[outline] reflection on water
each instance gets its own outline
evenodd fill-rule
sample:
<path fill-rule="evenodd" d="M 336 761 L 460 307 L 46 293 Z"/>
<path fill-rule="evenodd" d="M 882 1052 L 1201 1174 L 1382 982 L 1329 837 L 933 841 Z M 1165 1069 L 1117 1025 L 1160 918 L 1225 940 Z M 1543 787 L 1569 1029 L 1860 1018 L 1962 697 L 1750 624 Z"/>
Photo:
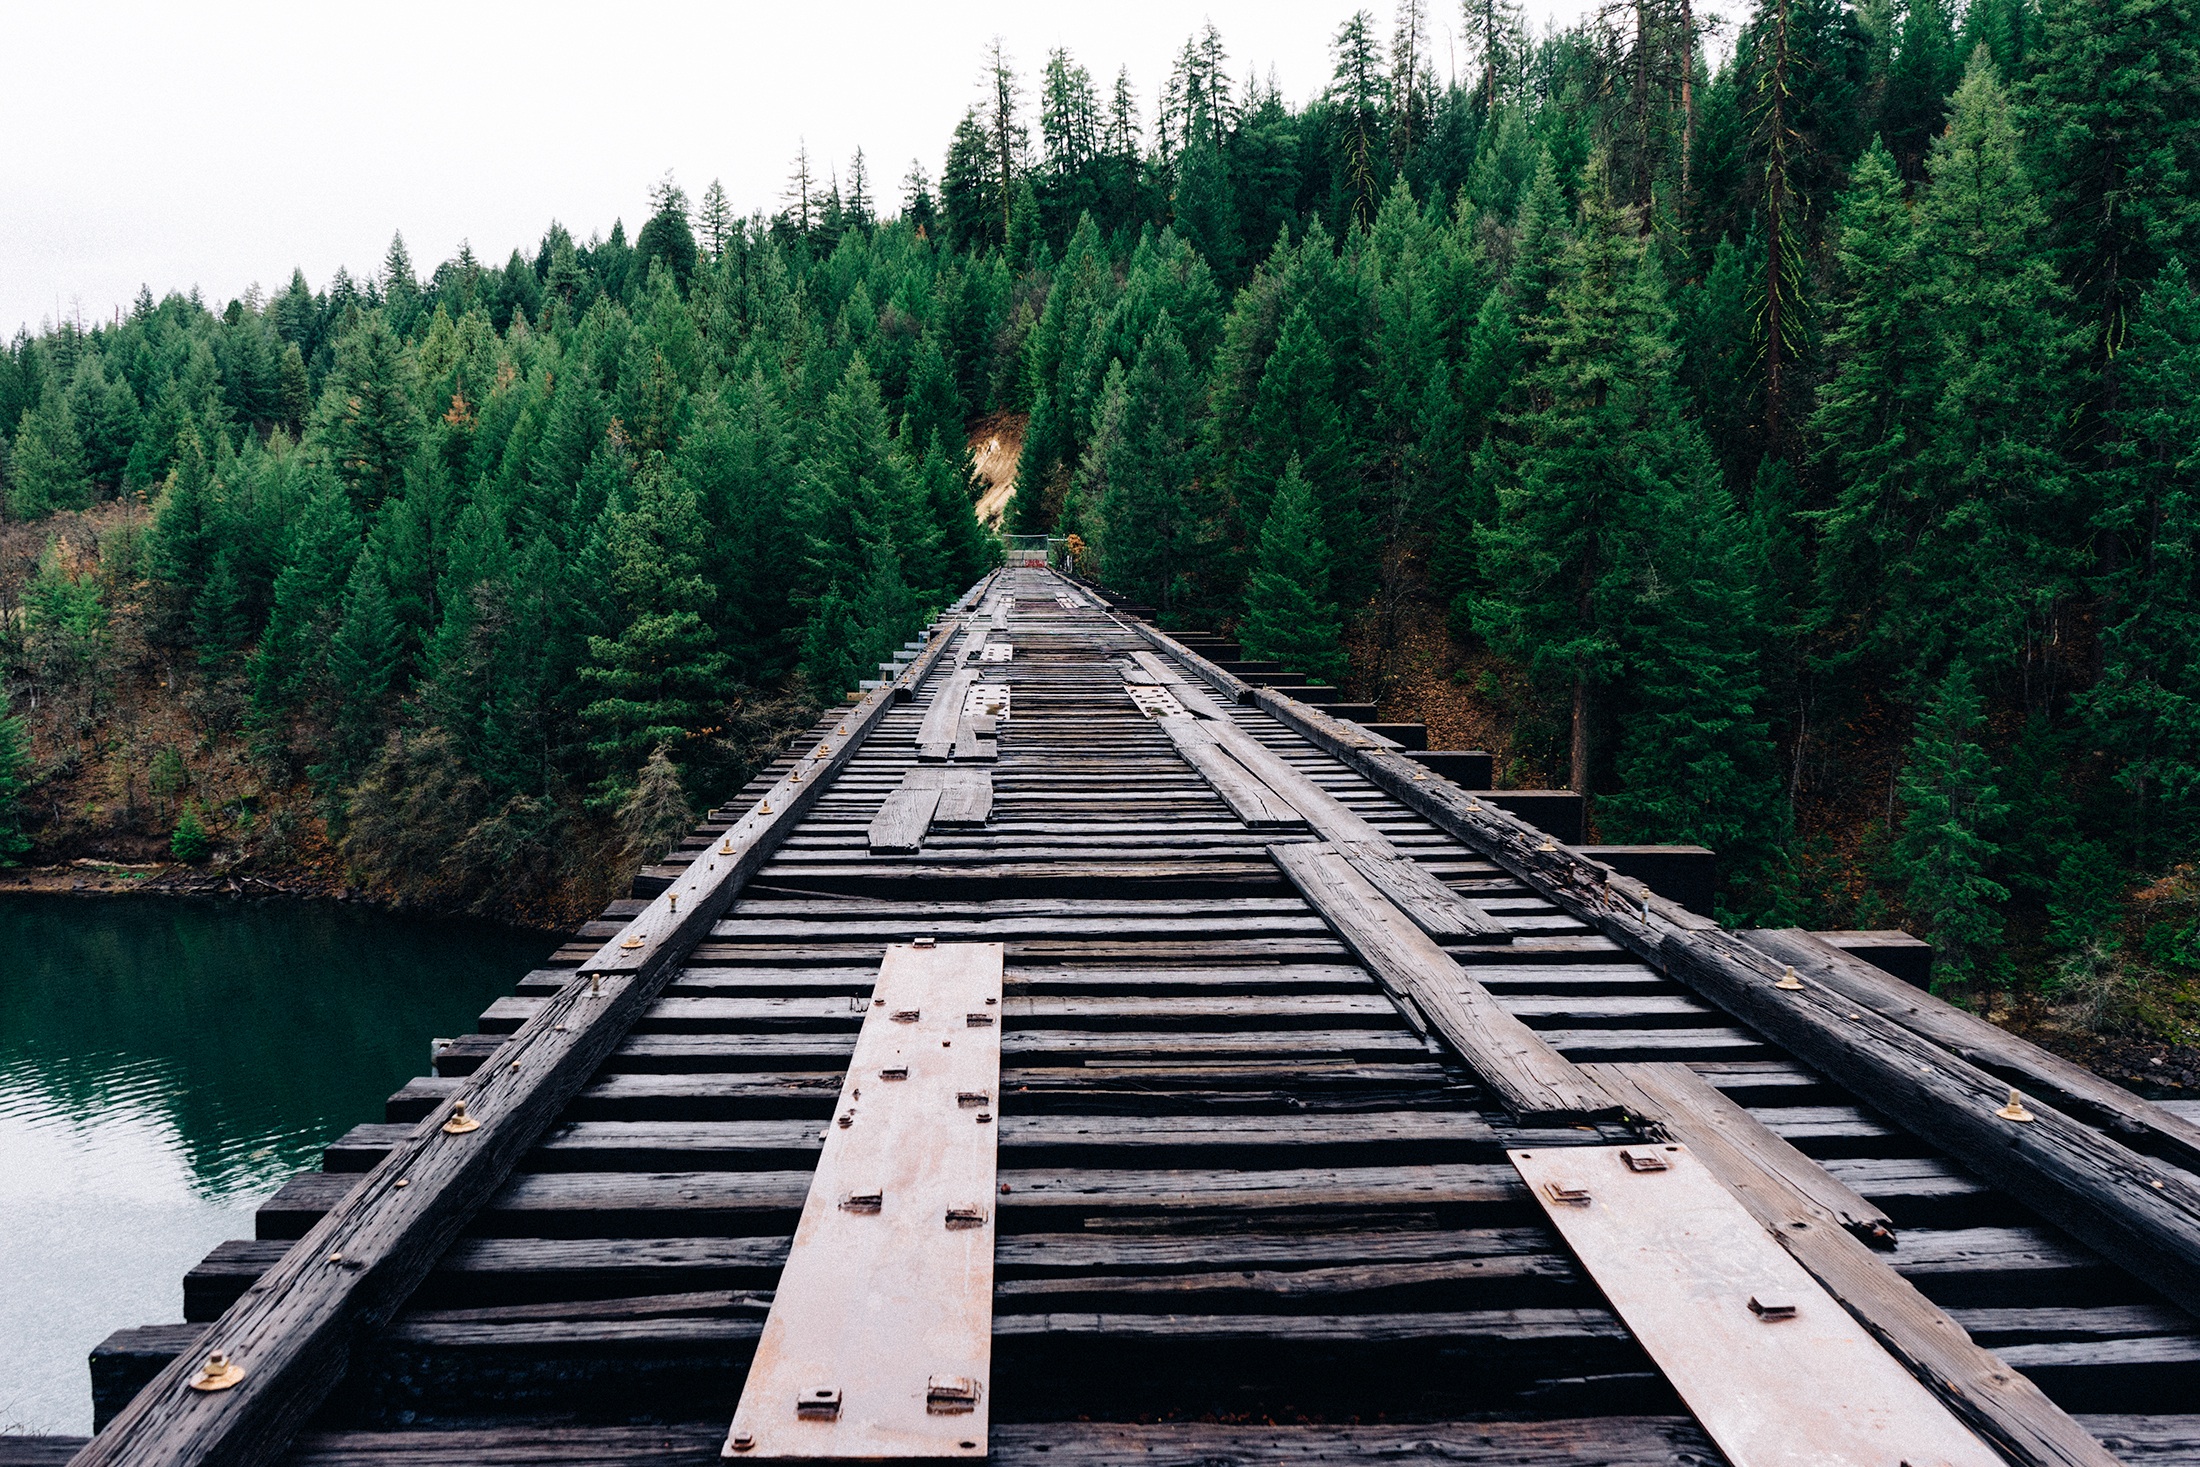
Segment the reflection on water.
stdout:
<path fill-rule="evenodd" d="M 86 1433 L 90 1418 L 87 1351 L 116 1327 L 181 1319 L 181 1274 L 223 1238 L 252 1236 L 252 1208 L 290 1172 L 315 1164 L 320 1146 L 355 1123 L 380 1119 L 385 1095 L 425 1069 L 430 1037 L 470 1031 L 476 1014 L 549 951 L 549 940 L 480 924 L 426 922 L 328 906 L 0 896 L 0 1340 L 8 1341 L 10 1365 L 0 1377 L 0 1432 Z"/>

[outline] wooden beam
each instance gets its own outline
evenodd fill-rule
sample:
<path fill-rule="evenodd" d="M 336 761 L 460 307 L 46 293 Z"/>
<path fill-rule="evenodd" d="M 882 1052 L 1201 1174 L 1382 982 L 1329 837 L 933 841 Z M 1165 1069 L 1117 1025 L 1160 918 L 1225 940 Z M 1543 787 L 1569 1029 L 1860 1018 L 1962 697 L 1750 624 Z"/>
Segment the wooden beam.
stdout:
<path fill-rule="evenodd" d="M 1811 933 L 1793 929 L 1748 931 L 1741 935 L 1748 943 L 1854 1003 L 1863 1005 L 2008 1083 L 2112 1134 L 2136 1150 L 2200 1172 L 2200 1126 L 1988 1022 L 1943 1001 Z"/>
<path fill-rule="evenodd" d="M 905 776 L 904 784 L 887 794 L 867 830 L 867 847 L 871 855 L 910 855 L 919 850 L 941 799 L 939 787 L 914 787 Z"/>
<path fill-rule="evenodd" d="M 1684 1065 L 1585 1066 L 1653 1132 L 1683 1144 L 1734 1194 L 1764 1228 L 1887 1350 L 1959 1417 L 2022 1467 L 2113 1467 L 2117 1459 L 2027 1378 L 1972 1341 L 1966 1331 L 1854 1234 L 1885 1229 L 1878 1211 Z"/>
<path fill-rule="evenodd" d="M 1856 1095 L 1867 1097 L 1877 1112 L 1926 1140 L 2189 1309 L 2200 1310 L 2200 1186 L 2188 1173 L 2152 1161 L 2042 1101 L 2027 1098 L 2023 1111 L 2005 1114 L 2012 1091 L 2006 1082 L 1824 983 L 1800 978 L 1801 988 L 1781 988 L 1786 967 L 1728 932 L 1668 933 L 1661 945 L 1661 967 Z"/>
<path fill-rule="evenodd" d="M 969 829 L 983 827 L 990 818 L 995 794 L 990 771 L 970 768 L 912 770 L 904 782 L 933 781 L 942 794 L 932 822 L 943 829 Z"/>
<path fill-rule="evenodd" d="M 1341 851 L 1322 842 L 1270 845 L 1269 853 L 1306 899 L 1394 997 L 1403 999 L 1454 1049 L 1507 1109 L 1521 1120 L 1541 1124 L 1576 1124 L 1619 1115 L 1622 1107 L 1594 1081 L 1518 1020 L 1360 874 Z"/>
<path fill-rule="evenodd" d="M 1260 689 L 1254 698 L 1261 706 L 1560 908 L 1717 1005 L 1912 1131 L 2186 1307 L 2200 1312 L 2200 1185 L 2043 1104 L 2031 1123 L 1997 1117 L 2010 1086 L 1942 1046 L 1821 984 L 1797 992 L 1775 989 L 1785 965 L 1641 884 L 1568 850 L 1527 824 L 1382 748 L 1354 727 Z"/>
<path fill-rule="evenodd" d="M 1481 943 L 1510 943 L 1512 932 L 1478 905 L 1457 893 L 1410 857 L 1385 844 L 1339 842 L 1338 848 L 1353 867 L 1428 935 L 1439 940 Z"/>
<path fill-rule="evenodd" d="M 1249 829 L 1265 831 L 1305 830 L 1306 818 L 1216 745 L 1208 723 L 1185 713 L 1166 715 L 1155 720 L 1187 763 L 1191 765 Z"/>
<path fill-rule="evenodd" d="M 275 1459 L 342 1377 L 356 1345 L 389 1319 L 661 992 L 679 966 L 895 703 L 892 690 L 880 687 L 846 710 L 812 752 L 709 850 L 612 938 L 475 1072 L 200 1337 L 198 1346 L 173 1361 L 74 1460 L 77 1467 L 258 1467 Z M 221 1352 L 243 1375 L 228 1389 L 204 1391 L 190 1387 L 212 1352 Z M 957 628 L 942 628 L 911 667 L 908 680 L 920 682 L 944 653 Z"/>
<path fill-rule="evenodd" d="M 966 668 L 955 672 L 936 690 L 920 724 L 916 739 L 917 758 L 925 762 L 944 763 L 952 756 L 968 692 L 980 675 L 974 670 Z"/>
<path fill-rule="evenodd" d="M 1631 1117 L 1672 1139 L 1695 1147 L 1713 1162 L 1730 1155 L 1747 1162 L 1793 1196 L 1795 1205 L 1875 1246 L 1894 1247 L 1896 1240 L 1893 1224 L 1884 1211 L 1841 1182 L 1683 1064 L 1590 1064 L 1583 1067 L 1626 1104 Z"/>

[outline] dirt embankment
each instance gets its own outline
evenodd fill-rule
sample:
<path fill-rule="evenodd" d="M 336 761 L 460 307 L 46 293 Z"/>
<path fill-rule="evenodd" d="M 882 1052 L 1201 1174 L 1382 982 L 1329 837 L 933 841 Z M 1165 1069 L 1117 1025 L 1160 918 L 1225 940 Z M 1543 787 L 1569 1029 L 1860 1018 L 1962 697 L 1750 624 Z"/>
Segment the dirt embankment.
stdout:
<path fill-rule="evenodd" d="M 996 531 L 1001 530 L 1008 505 L 1012 498 L 1029 415 L 1010 412 L 998 412 L 981 419 L 970 432 L 969 445 L 976 473 L 985 486 L 975 504 L 979 522 Z"/>

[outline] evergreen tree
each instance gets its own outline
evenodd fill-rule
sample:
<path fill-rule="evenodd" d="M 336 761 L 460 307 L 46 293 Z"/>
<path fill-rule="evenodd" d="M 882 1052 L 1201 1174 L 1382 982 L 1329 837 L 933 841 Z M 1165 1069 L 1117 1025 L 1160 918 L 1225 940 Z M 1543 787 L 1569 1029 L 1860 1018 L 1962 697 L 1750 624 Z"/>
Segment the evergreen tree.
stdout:
<path fill-rule="evenodd" d="M 29 833 L 26 800 L 33 781 L 35 768 L 29 731 L 22 717 L 9 713 L 4 698 L 0 698 L 0 866 L 16 865 L 33 844 Z"/>
<path fill-rule="evenodd" d="M 1262 374 L 1233 486 L 1246 525 L 1265 525 L 1272 498 L 1290 461 L 1296 459 L 1315 495 L 1321 524 L 1327 542 L 1348 558 L 1364 553 L 1369 532 L 1351 471 L 1349 446 L 1338 401 L 1334 358 L 1306 303 L 1291 307 Z"/>
<path fill-rule="evenodd" d="M 1260 538 L 1258 560 L 1247 591 L 1245 616 L 1238 635 L 1247 656 L 1280 661 L 1285 667 L 1333 684 L 1341 681 L 1347 668 L 1336 604 L 1328 600 L 1329 556 L 1312 492 L 1295 457 L 1291 459 L 1271 502 Z"/>
<path fill-rule="evenodd" d="M 2104 630 L 2102 675 L 2085 699 L 2085 712 L 2095 740 L 2118 759 L 2117 779 L 2129 797 L 2128 849 L 2142 863 L 2186 851 L 2200 828 L 2200 455 L 2200 295 L 2181 261 L 2172 261 L 2140 302 L 2122 369 L 2128 386 L 2115 416 L 2120 455 L 2098 523 L 2115 548 Z"/>
<path fill-rule="evenodd" d="M 1904 812 L 1896 845 L 1894 871 L 1906 883 L 1908 907 L 1935 945 L 1935 985 L 1967 986 L 1993 980 L 2000 971 L 2001 906 L 2009 892 L 1988 875 L 2000 853 L 1990 834 L 2007 810 L 1992 779 L 1989 759 L 1977 741 L 1984 724 L 1984 707 L 1968 667 L 1957 662 L 1942 681 L 1918 729 L 1901 782 Z"/>
<path fill-rule="evenodd" d="M 1165 310 L 1141 345 L 1135 366 L 1106 402 L 1087 458 L 1104 528 L 1102 574 L 1109 584 L 1151 603 L 1170 616 L 1203 602 L 1202 577 L 1210 531 L 1199 502 L 1192 435 L 1197 383 L 1176 326 Z"/>
<path fill-rule="evenodd" d="M 317 413 L 318 440 L 336 472 L 352 492 L 355 508 L 362 514 L 372 513 L 402 485 L 404 473 L 422 439 L 424 426 L 415 395 L 415 368 L 394 324 L 394 307 L 391 318 L 370 314 L 338 341 L 332 370 Z"/>
<path fill-rule="evenodd" d="M 726 659 L 707 617 L 713 597 L 701 573 L 703 542 L 701 506 L 680 478 L 651 463 L 635 476 L 631 502 L 607 511 L 604 539 L 614 610 L 611 635 L 588 638 L 589 661 L 579 671 L 584 685 L 597 695 L 582 711 L 592 731 L 590 749 L 610 770 L 611 788 L 620 788 L 653 748 L 690 737 L 711 721 L 725 687 Z"/>
<path fill-rule="evenodd" d="M 198 432 L 187 424 L 178 439 L 176 463 L 156 503 L 147 542 L 147 557 L 162 592 L 158 626 L 164 635 L 174 635 L 188 623 L 222 537 L 218 493 Z"/>
<path fill-rule="evenodd" d="M 698 259 L 698 248 L 690 225 L 687 195 L 667 176 L 651 190 L 652 214 L 636 236 L 633 268 L 639 277 L 646 279 L 652 263 L 661 259 L 683 291 L 694 273 Z"/>
<path fill-rule="evenodd" d="M 2194 104 L 2191 79 L 2200 73 L 2200 5 L 2193 0 L 2044 0 L 2038 68 L 2022 87 L 2022 124 L 2034 170 L 2042 183 L 2055 256 L 2093 322 L 2096 356 L 2109 359 L 2122 349 L 2141 291 L 2172 256 L 2193 262 L 2200 241 L 2200 107 Z"/>
<path fill-rule="evenodd" d="M 1527 378 L 1533 406 L 1510 423 L 1508 441 L 1494 442 L 1490 469 L 1496 480 L 1497 518 L 1477 532 L 1485 590 L 1469 602 L 1472 624 L 1500 650 L 1525 662 L 1547 687 L 1568 689 L 1571 787 L 1589 791 L 1594 699 L 1625 665 L 1621 637 L 1635 602 L 1636 542 L 1649 509 L 1698 472 L 1701 438 L 1684 427 L 1675 388 L 1671 320 L 1657 266 L 1620 212 L 1593 197 L 1583 203 L 1579 229 L 1562 258 L 1549 306 L 1530 337 L 1542 361 Z"/>
<path fill-rule="evenodd" d="M 199 666 L 212 677 L 223 677 L 235 670 L 252 634 L 242 587 L 234 571 L 232 555 L 225 551 L 216 555 L 192 613 L 192 630 Z"/>
<path fill-rule="evenodd" d="M 22 412 L 10 458 L 8 512 L 17 519 L 36 519 L 61 509 L 80 509 L 89 505 L 93 487 L 77 425 L 66 394 L 58 383 L 50 384 L 36 405 Z"/>
<path fill-rule="evenodd" d="M 370 552 L 358 556 L 348 580 L 342 620 L 328 646 L 327 659 L 329 681 L 337 702 L 333 745 L 323 769 L 326 776 L 342 782 L 362 770 L 373 757 L 392 721 L 394 696 L 399 691 L 404 652 L 401 630 L 382 571 Z"/>

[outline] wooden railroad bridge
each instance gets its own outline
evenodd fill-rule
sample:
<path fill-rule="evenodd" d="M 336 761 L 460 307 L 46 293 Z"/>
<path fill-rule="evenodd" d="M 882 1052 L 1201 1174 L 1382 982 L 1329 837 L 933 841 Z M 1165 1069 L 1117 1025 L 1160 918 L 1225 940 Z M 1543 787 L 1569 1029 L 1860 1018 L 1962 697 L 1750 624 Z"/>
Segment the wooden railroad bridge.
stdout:
<path fill-rule="evenodd" d="M 1215 638 L 1171 639 L 1109 599 L 1041 568 L 1013 567 L 981 582 L 877 686 L 818 726 L 416 1079 L 259 1209 L 256 1238 L 219 1246 L 185 1281 L 185 1322 L 120 1330 L 92 1358 L 98 1436 L 0 1446 L 0 1460 L 142 1467 L 404 1467 L 983 1457 L 1027 1467 L 1073 1463 L 1908 1464 L 2200 1462 L 2200 1128 L 1926 996 L 1840 940 L 1726 931 L 1631 874 L 1656 853 L 1582 850 L 1559 797 L 1476 792 L 1372 729 L 1257 675 Z"/>

